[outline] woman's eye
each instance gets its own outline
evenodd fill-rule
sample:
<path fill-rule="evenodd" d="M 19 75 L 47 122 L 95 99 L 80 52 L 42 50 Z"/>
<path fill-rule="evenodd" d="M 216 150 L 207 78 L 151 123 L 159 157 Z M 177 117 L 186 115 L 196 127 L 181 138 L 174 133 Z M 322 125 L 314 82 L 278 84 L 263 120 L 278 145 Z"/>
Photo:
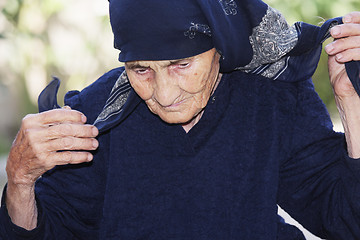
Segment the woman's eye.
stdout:
<path fill-rule="evenodd" d="M 191 64 L 188 62 L 183 62 L 185 63 L 180 63 L 177 65 L 181 68 L 185 68 L 189 66 Z"/>
<path fill-rule="evenodd" d="M 149 69 L 147 68 L 138 68 L 140 69 L 135 69 L 135 71 L 136 73 L 141 75 L 145 74 L 149 72 Z"/>

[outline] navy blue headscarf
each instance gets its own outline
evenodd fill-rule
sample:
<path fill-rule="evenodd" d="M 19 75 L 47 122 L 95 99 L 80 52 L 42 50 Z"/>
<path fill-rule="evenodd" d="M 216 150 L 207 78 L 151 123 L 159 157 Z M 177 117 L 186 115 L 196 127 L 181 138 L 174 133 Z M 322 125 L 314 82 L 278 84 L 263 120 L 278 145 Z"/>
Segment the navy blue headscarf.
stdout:
<path fill-rule="evenodd" d="M 113 31 L 115 48 L 120 49 L 119 61 L 124 62 L 138 60 L 164 60 L 185 58 L 202 53 L 214 47 L 223 55 L 222 64 L 222 70 L 230 71 L 237 67 L 246 65 L 251 61 L 253 53 L 249 40 L 253 27 L 259 24 L 268 9 L 267 5 L 260 1 L 207 0 L 184 0 L 178 1 L 150 0 L 110 0 L 110 18 Z"/>

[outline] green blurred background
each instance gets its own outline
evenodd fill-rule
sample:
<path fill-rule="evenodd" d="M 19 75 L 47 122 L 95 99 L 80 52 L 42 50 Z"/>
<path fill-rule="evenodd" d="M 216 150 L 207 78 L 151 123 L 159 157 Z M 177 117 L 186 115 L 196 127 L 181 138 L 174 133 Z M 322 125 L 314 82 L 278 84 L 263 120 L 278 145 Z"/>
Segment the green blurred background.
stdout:
<path fill-rule="evenodd" d="M 62 81 L 59 97 L 60 104 L 65 92 L 71 89 L 81 89 L 93 81 L 107 70 L 117 66 L 117 51 L 112 48 L 112 36 L 108 16 L 108 1 L 102 0 L 0 0 L 1 11 L 0 16 L 0 104 L 1 108 L 0 129 L 0 154 L 6 154 L 16 133 L 23 116 L 29 113 L 37 112 L 37 96 L 41 90 L 51 79 L 52 75 L 58 76 Z"/>
<path fill-rule="evenodd" d="M 4 168 L 7 154 L 23 117 L 27 114 L 37 112 L 37 96 L 50 80 L 52 75 L 58 76 L 62 81 L 59 97 L 59 103 L 63 103 L 62 98 L 66 91 L 74 89 L 79 90 L 92 82 L 105 72 L 120 65 L 117 60 L 118 51 L 113 49 L 112 35 L 108 17 L 108 0 L 0 0 L 0 106 L 1 110 L 0 119 L 0 189 L 4 184 L 6 180 Z M 327 19 L 343 15 L 351 11 L 360 10 L 360 0 L 267 0 L 268 4 L 282 12 L 290 24 L 300 20 L 313 24 L 318 25 Z M 323 54 L 317 71 L 313 79 L 317 90 L 319 94 L 327 106 L 334 121 L 338 122 L 332 91 L 328 80 L 327 67 L 327 56 Z M 307 239 L 317 239 L 308 233 Z"/>

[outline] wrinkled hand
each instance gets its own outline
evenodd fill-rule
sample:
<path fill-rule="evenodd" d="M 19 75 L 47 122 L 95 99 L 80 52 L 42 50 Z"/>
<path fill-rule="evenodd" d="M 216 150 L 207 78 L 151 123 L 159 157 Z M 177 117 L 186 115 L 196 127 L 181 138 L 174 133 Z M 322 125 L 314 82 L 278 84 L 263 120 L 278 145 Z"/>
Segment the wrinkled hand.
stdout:
<path fill-rule="evenodd" d="M 83 114 L 68 107 L 64 107 L 66 108 L 53 110 L 37 114 L 28 115 L 23 119 L 21 127 L 14 142 L 10 151 L 6 168 L 9 185 L 19 185 L 31 187 L 40 176 L 57 165 L 74 164 L 91 161 L 92 159 L 92 154 L 85 151 L 94 150 L 98 147 L 98 143 L 95 138 L 98 133 L 97 127 L 85 124 L 86 118 Z"/>
<path fill-rule="evenodd" d="M 354 60 L 360 60 L 360 12 L 353 12 L 343 17 L 344 24 L 336 26 L 331 29 L 331 34 L 335 41 L 329 44 L 324 48 L 329 55 L 329 59 L 328 61 L 330 80 L 334 90 L 335 96 L 339 98 L 340 100 L 345 98 L 352 97 L 358 97 L 347 75 L 345 68 L 345 63 Z"/>
<path fill-rule="evenodd" d="M 347 144 L 348 155 L 353 158 L 360 158 L 360 99 L 353 86 L 346 72 L 345 63 L 354 60 L 360 60 L 360 12 L 353 12 L 343 17 L 344 24 L 336 26 L 331 29 L 331 34 L 336 40 L 325 47 L 325 49 L 329 56 L 328 64 L 330 80 L 334 91 L 335 99 L 344 130 Z"/>

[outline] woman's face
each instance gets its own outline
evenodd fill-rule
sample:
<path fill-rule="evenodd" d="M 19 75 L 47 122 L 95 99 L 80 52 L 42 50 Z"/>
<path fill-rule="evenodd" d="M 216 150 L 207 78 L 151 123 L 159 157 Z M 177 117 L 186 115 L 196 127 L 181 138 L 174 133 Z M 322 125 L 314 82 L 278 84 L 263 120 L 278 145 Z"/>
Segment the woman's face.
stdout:
<path fill-rule="evenodd" d="M 189 58 L 176 60 L 152 61 L 134 61 L 125 63 L 126 71 L 132 86 L 137 93 L 146 103 L 149 109 L 167 123 L 184 124 L 189 123 L 199 115 L 206 105 L 218 82 L 219 74 L 219 62 L 220 56 L 214 48 L 206 52 Z"/>

